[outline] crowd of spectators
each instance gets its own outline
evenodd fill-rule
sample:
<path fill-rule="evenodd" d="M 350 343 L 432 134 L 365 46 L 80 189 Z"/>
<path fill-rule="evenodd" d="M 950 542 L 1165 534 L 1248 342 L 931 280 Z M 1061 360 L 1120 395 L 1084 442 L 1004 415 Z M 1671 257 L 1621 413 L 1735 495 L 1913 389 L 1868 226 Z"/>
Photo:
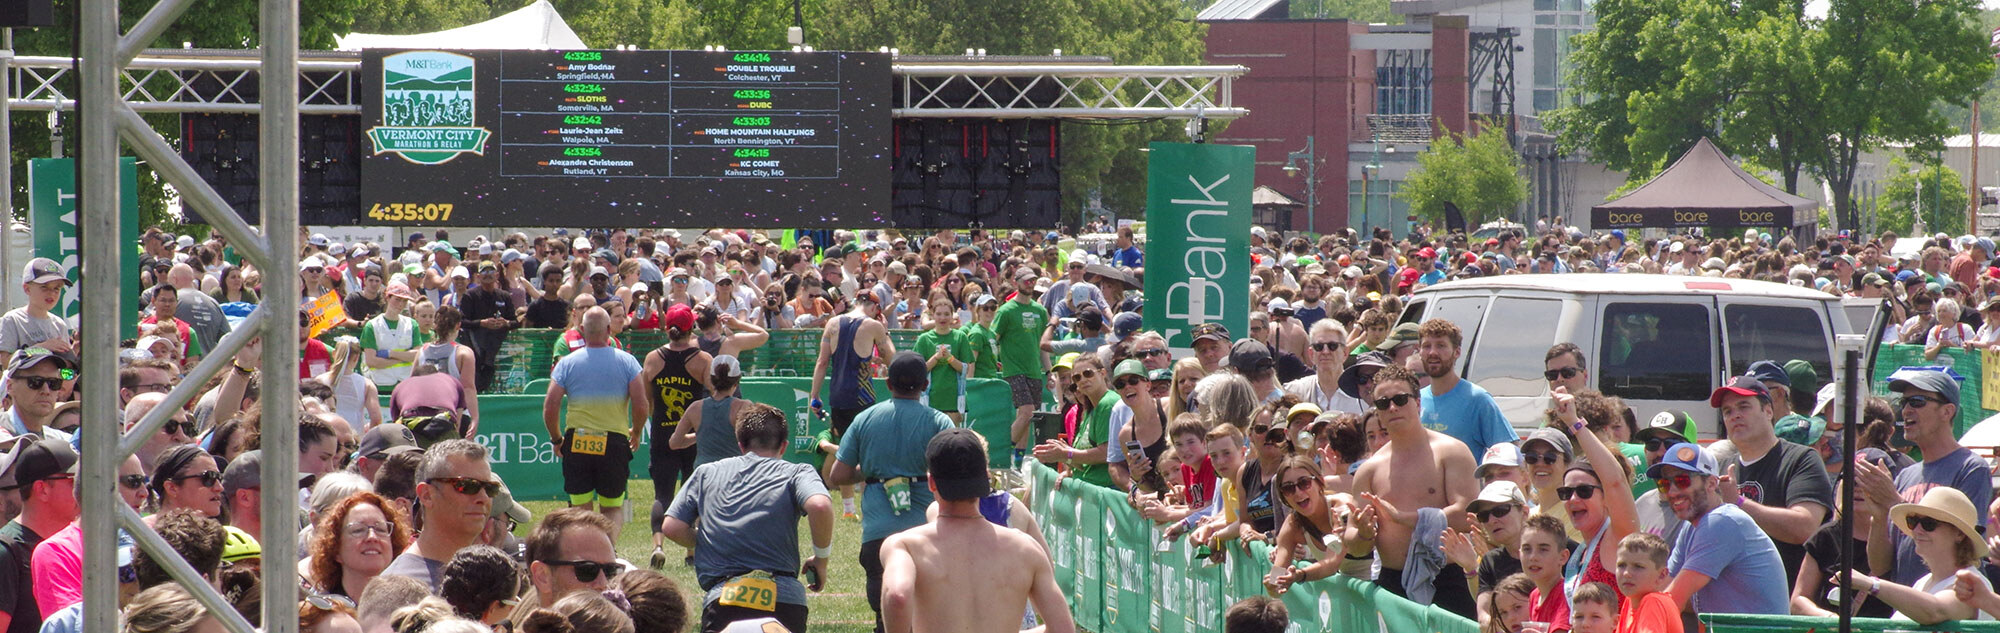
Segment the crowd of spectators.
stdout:
<path fill-rule="evenodd" d="M 1134 510 L 1214 558 L 1258 540 L 1273 545 L 1265 587 L 1276 597 L 1297 583 L 1343 574 L 1476 620 L 1488 631 L 1685 631 L 1696 613 L 1831 615 L 1848 586 L 1853 613 L 1934 622 L 2000 614 L 1991 579 L 2000 576 L 1984 527 L 1994 508 L 1988 463 L 1954 438 L 1961 389 L 1947 372 L 1908 370 L 1890 380 L 1897 399 L 1869 402 L 1855 461 L 1848 464 L 1810 364 L 1768 358 L 1714 389 L 1711 414 L 1670 410 L 1642 423 L 1621 400 L 1593 390 L 1582 348 L 1559 343 L 1545 354 L 1549 408 L 1538 426 L 1509 422 L 1482 387 L 1457 374 L 1465 335 L 1449 320 L 1403 321 L 1403 303 L 1414 290 L 1455 279 L 1525 273 L 1659 274 L 1756 279 L 1881 300 L 1892 316 L 1884 341 L 1924 345 L 1927 354 L 2000 345 L 2000 273 L 1988 238 L 1825 235 L 1808 241 L 1764 233 L 1646 238 L 1545 225 L 1475 241 L 1462 234 L 1288 236 L 1254 227 L 1248 332 L 1207 323 L 1192 330 L 1192 353 L 1176 359 L 1163 335 L 1142 328 L 1144 247 L 1129 227 L 1085 237 L 1036 232 L 749 231 L 601 230 L 473 237 L 459 248 L 446 231 L 412 233 L 404 244 L 344 243 L 305 233 L 296 268 L 304 304 L 332 295 L 345 314 L 334 322 L 300 311 L 298 447 L 262 447 L 258 344 L 247 345 L 160 426 L 140 424 L 260 299 L 265 271 L 241 264 L 222 240 L 145 233 L 139 323 L 119 350 L 121 429 L 148 437 L 120 469 L 121 496 L 250 617 L 257 617 L 262 449 L 299 450 L 301 628 L 308 630 L 478 631 L 494 625 L 532 631 L 720 630 L 745 620 L 803 629 L 808 592 L 823 586 L 837 514 L 861 521 L 861 567 L 881 630 L 988 630 L 993 604 L 1024 612 L 1004 625 L 1068 627 L 1031 514 L 966 467 L 991 442 L 1061 470 L 1062 483 L 1124 490 Z M 27 304 L 0 316 L 7 455 L 0 469 L 0 625 L 11 631 L 80 629 L 81 541 L 74 476 L 84 423 L 75 399 L 79 347 L 74 326 L 50 312 L 70 289 L 61 265 L 37 258 L 23 270 Z M 478 394 L 492 390 L 503 341 L 516 328 L 561 329 L 544 416 L 572 507 L 535 518 L 513 500 L 478 442 Z M 738 398 L 744 355 L 778 329 L 821 330 L 809 401 L 830 423 L 811 466 L 778 459 L 794 435 L 784 412 Z M 128 630 L 193 631 L 213 617 L 139 553 L 121 558 Z M 615 535 L 626 520 L 624 466 L 643 443 L 653 462 L 652 571 L 618 560 Z M 1014 412 L 1007 438 L 965 437 L 966 379 L 1005 380 Z M 699 579 L 697 611 L 664 575 L 667 540 L 682 546 Z M 973 576 L 1018 579 L 973 604 L 937 588 Z M 1281 604 L 1251 600 L 1229 610 L 1231 629 L 1284 620 Z M 1835 523 L 1838 474 L 1855 474 L 1855 526 Z M 668 344 L 631 350 L 620 334 L 659 330 Z M 897 350 L 888 330 L 920 330 L 913 350 Z M 812 556 L 796 552 L 801 518 L 809 525 Z M 356 334 L 324 341 L 311 336 L 330 325 Z M 1018 551 L 996 566 L 974 552 Z M 1842 563 L 1842 538 L 1862 556 Z"/>

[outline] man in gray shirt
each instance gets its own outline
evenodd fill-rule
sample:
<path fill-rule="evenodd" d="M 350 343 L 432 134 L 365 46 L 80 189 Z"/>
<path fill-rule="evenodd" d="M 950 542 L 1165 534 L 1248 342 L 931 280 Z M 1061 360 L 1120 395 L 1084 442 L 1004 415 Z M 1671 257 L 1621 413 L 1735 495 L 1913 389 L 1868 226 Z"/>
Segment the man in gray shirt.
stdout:
<path fill-rule="evenodd" d="M 773 617 L 793 631 L 804 631 L 807 625 L 806 589 L 821 590 L 829 562 L 834 519 L 830 496 L 814 468 L 782 460 L 789 436 L 785 413 L 768 405 L 753 403 L 735 419 L 737 441 L 745 454 L 697 467 L 667 511 L 662 530 L 666 537 L 693 550 L 698 581 L 705 591 L 701 631 L 719 631 L 736 621 Z M 807 515 L 815 553 L 803 563 L 808 579 L 803 585 L 797 576 L 801 567 L 796 544 L 799 515 Z M 700 532 L 691 527 L 700 521 Z"/>
<path fill-rule="evenodd" d="M 200 284 L 194 269 L 185 263 L 174 265 L 169 274 L 169 283 L 177 289 L 178 304 L 174 315 L 194 328 L 192 334 L 203 350 L 212 350 L 230 330 L 226 316 L 215 299 L 200 289 Z"/>

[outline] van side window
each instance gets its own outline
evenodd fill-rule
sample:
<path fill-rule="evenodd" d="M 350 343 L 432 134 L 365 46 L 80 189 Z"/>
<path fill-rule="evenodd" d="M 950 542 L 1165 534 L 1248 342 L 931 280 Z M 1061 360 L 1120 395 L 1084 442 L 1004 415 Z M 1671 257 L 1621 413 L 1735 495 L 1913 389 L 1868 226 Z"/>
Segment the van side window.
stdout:
<path fill-rule="evenodd" d="M 1427 303 L 1424 299 L 1413 299 L 1407 304 L 1402 313 L 1393 325 L 1399 325 L 1403 323 L 1420 323 Z"/>
<path fill-rule="evenodd" d="M 1597 352 L 1600 365 L 1598 388 L 1605 394 L 1627 399 L 1705 401 L 1712 387 L 1713 351 L 1711 319 L 1708 307 L 1698 304 L 1656 303 L 1609 303 L 1604 307 L 1601 343 Z"/>
<path fill-rule="evenodd" d="M 1832 377 L 1829 345 L 1820 312 L 1807 307 L 1747 304 L 1730 304 L 1723 307 L 1730 370 L 1732 375 L 1744 374 L 1751 363 L 1761 360 L 1774 360 L 1781 364 L 1794 359 L 1806 360 L 1812 365 L 1823 384 Z"/>
<path fill-rule="evenodd" d="M 1502 331 L 1484 332 L 1473 341 L 1468 341 L 1470 365 L 1465 376 L 1495 396 L 1538 396 L 1547 390 L 1547 383 L 1542 374 L 1545 364 L 1541 359 L 1554 340 L 1555 325 L 1561 318 L 1562 304 L 1560 300 L 1499 297 L 1492 302 L 1490 318 L 1497 324 L 1511 324 Z"/>
<path fill-rule="evenodd" d="M 1493 298 L 1489 295 L 1482 294 L 1473 296 L 1456 296 L 1437 299 L 1436 307 L 1426 319 L 1443 319 L 1452 323 L 1460 329 L 1465 340 L 1463 343 L 1469 343 L 1476 339 L 1480 324 L 1489 303 Z"/>

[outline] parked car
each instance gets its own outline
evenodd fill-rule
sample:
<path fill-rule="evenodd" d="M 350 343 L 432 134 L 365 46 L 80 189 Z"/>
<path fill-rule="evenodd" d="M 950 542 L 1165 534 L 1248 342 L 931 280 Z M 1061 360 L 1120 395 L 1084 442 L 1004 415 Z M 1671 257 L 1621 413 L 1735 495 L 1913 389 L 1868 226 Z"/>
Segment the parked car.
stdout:
<path fill-rule="evenodd" d="M 1866 328 L 1868 323 L 1851 324 L 1841 298 L 1809 289 L 1762 281 L 1648 274 L 1529 274 L 1452 281 L 1418 290 L 1410 299 L 1398 322 L 1443 318 L 1458 325 L 1463 334 L 1459 373 L 1491 392 L 1509 421 L 1521 431 L 1541 426 L 1547 403 L 1547 383 L 1543 377 L 1545 352 L 1556 342 L 1572 342 L 1584 351 L 1590 384 L 1605 394 L 1623 398 L 1642 422 L 1661 410 L 1685 410 L 1695 417 L 1705 438 L 1716 437 L 1719 418 L 1706 401 L 1710 391 L 1757 360 L 1807 359 L 1825 382 L 1831 379 L 1835 336 Z"/>

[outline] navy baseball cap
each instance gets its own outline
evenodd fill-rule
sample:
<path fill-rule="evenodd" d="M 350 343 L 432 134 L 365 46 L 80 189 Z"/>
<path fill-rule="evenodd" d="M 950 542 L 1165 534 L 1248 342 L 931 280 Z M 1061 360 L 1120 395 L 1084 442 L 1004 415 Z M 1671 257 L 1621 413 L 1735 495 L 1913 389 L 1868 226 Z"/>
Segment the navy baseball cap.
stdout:
<path fill-rule="evenodd" d="M 1748 367 L 1747 375 L 1755 377 L 1759 381 L 1778 383 L 1787 387 L 1791 387 L 1791 376 L 1781 364 L 1771 360 L 1761 360 L 1753 363 Z"/>

